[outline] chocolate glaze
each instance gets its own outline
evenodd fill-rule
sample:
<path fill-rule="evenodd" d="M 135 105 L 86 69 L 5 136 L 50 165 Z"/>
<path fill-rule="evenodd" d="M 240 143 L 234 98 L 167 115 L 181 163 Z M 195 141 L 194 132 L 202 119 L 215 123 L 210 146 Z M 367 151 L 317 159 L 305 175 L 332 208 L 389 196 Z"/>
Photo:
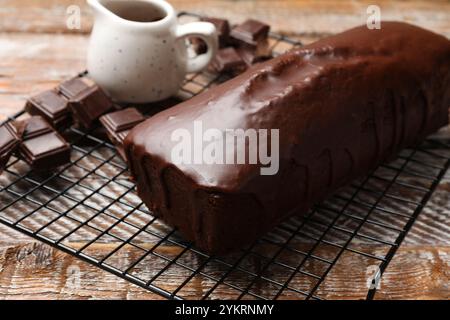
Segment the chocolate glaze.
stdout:
<path fill-rule="evenodd" d="M 383 22 L 381 30 L 369 30 L 364 26 L 319 41 L 250 68 L 246 73 L 174 107 L 158 114 L 134 128 L 125 140 L 125 148 L 131 170 L 138 183 L 138 193 L 148 207 L 170 224 L 178 228 L 185 237 L 206 251 L 223 253 L 242 246 L 256 239 L 293 213 L 305 213 L 312 204 L 325 198 L 333 191 L 358 176 L 365 174 L 384 160 L 394 157 L 401 148 L 414 144 L 448 123 L 448 111 L 450 104 L 450 40 L 412 25 L 395 22 Z M 204 129 L 213 128 L 221 129 L 250 128 L 280 129 L 280 169 L 277 175 L 260 176 L 260 165 L 174 165 L 171 161 L 171 149 L 177 143 L 170 140 L 174 129 L 185 128 L 192 132 L 194 120 L 202 120 Z"/>

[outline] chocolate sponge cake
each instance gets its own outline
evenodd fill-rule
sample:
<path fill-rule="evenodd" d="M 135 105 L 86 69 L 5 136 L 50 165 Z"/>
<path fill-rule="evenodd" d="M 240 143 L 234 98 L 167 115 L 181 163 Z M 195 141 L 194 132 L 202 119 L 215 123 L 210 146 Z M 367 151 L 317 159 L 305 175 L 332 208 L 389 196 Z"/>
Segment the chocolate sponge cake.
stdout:
<path fill-rule="evenodd" d="M 450 104 L 450 41 L 444 37 L 411 25 L 395 22 L 383 22 L 380 30 L 369 30 L 364 26 L 316 42 L 255 66 L 236 78 L 156 115 L 133 129 L 126 139 L 125 148 L 130 168 L 138 184 L 138 194 L 149 208 L 198 247 L 212 253 L 224 253 L 238 248 L 253 241 L 292 214 L 303 214 L 314 204 L 356 177 L 366 174 L 384 160 L 394 158 L 400 149 L 417 143 L 431 133 L 447 124 Z M 204 133 L 210 129 L 225 133 L 232 129 L 278 130 L 278 145 L 270 145 L 271 153 L 277 152 L 279 161 L 275 172 L 262 174 L 267 165 L 261 162 L 228 163 L 197 161 L 174 161 L 173 152 L 180 141 L 172 138 L 179 128 L 196 139 L 195 123 L 201 124 Z M 225 149 L 226 154 L 235 150 Z"/>

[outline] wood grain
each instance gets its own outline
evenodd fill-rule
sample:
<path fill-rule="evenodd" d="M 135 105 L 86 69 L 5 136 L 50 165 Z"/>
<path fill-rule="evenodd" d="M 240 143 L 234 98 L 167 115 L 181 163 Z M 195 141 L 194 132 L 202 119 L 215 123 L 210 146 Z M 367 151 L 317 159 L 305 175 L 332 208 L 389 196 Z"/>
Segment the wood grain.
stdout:
<path fill-rule="evenodd" d="M 162 299 L 157 295 L 152 293 L 66 254 L 40 243 L 31 242 L 22 244 L 14 243 L 2 243 L 0 247 L 0 299 Z M 382 279 L 376 299 L 450 299 L 449 279 L 450 275 L 450 246 L 405 246 L 400 249 Z M 335 268 L 319 290 L 320 296 L 329 299 L 363 299 L 367 292 L 366 286 L 373 274 L 368 261 L 349 255 L 343 257 L 340 263 L 346 268 Z M 209 289 L 215 282 L 201 276 L 197 276 L 179 293 L 186 299 L 197 299 Z M 166 278 L 157 284 L 168 290 L 173 290 L 186 279 L 186 274 L 177 269 L 166 274 Z M 215 299 L 235 299 L 240 293 L 223 284 L 210 298 Z M 261 295 L 270 295 L 277 290 L 269 285 L 261 283 L 259 289 L 256 285 L 251 291 Z M 297 277 L 290 283 L 293 288 L 307 287 L 306 278 Z M 287 289 L 280 298 L 285 299 L 302 299 L 301 295 Z M 245 285 L 245 280 L 227 279 L 229 283 L 238 286 Z M 103 245 L 94 249 L 100 251 L 109 251 L 113 245 Z M 348 272 L 348 267 L 353 267 L 352 272 Z"/>
<path fill-rule="evenodd" d="M 20 110 L 29 95 L 55 86 L 62 80 L 72 76 L 85 68 L 85 58 L 89 31 L 92 26 L 92 15 L 84 0 L 0 0 L 0 120 Z M 34 241 L 19 233 L 0 224 L 0 299 L 160 299 L 160 297 L 46 245 Z M 445 181 L 440 185 L 386 271 L 376 298 L 381 299 L 450 299 L 450 176 L 448 172 Z M 365 22 L 367 6 L 373 1 L 301 0 L 257 1 L 205 0 L 171 0 L 178 11 L 186 10 L 208 15 L 225 17 L 234 22 L 240 22 L 250 16 L 271 23 L 275 31 L 300 37 L 306 44 L 328 34 L 332 34 Z M 372 262 L 359 256 L 345 254 L 319 289 L 320 295 L 327 298 L 356 299 L 365 298 L 367 281 L 372 275 Z M 450 37 L 450 1 L 383 1 L 376 1 L 381 6 L 383 19 L 394 19 L 414 23 Z M 205 293 L 214 283 L 203 276 L 195 276 L 181 292 L 181 296 L 195 299 Z M 172 291 L 187 277 L 185 271 L 174 268 L 161 278 L 158 285 Z M 80 30 L 69 30 L 66 26 L 66 10 L 69 5 L 79 5 L 82 16 Z M 219 299 L 234 299 L 240 293 L 221 284 L 210 298 Z M 102 257 L 118 244 L 113 241 L 93 245 L 90 252 Z M 250 289 L 258 294 L 270 296 L 276 288 L 262 281 L 257 283 Z M 356 247 L 367 252 L 384 254 L 384 248 L 358 241 Z M 249 282 L 249 278 L 241 275 L 231 275 L 229 282 L 241 286 Z M 142 271 L 146 276 L 161 267 L 155 258 Z M 312 284 L 301 277 L 295 277 L 292 281 L 292 287 L 307 287 Z M 285 291 L 281 298 L 298 299 L 302 297 L 294 292 Z M 168 254 L 175 254 L 180 249 L 163 245 L 160 249 Z M 126 264 L 136 257 L 131 249 L 129 256 L 119 259 L 118 263 Z M 88 240 L 78 236 L 70 245 L 80 247 Z M 212 274 L 220 272 L 215 264 L 207 270 Z M 329 248 L 324 248 L 324 256 L 333 255 Z M 94 185 L 100 181 L 95 177 L 89 182 Z M 40 222 L 30 219 L 30 226 Z M 127 229 L 118 230 L 126 235 Z M 80 278 L 73 278 L 74 271 Z M 14 212 L 20 214 L 22 207 Z M 365 231 L 376 232 L 376 228 Z"/>
<path fill-rule="evenodd" d="M 0 122 L 6 115 L 10 115 L 22 109 L 26 100 L 32 94 L 54 87 L 62 80 L 73 76 L 85 69 L 85 61 L 87 37 L 83 35 L 42 34 L 16 33 L 2 33 L 0 39 Z"/>
<path fill-rule="evenodd" d="M 256 1 L 244 0 L 235 1 L 231 0 L 170 0 L 178 11 L 191 11 L 207 15 L 225 17 L 234 22 L 240 22 L 250 16 L 271 23 L 275 31 L 290 34 L 327 34 L 339 32 L 357 25 L 365 24 L 367 16 L 366 9 L 374 1 L 302 0 L 260 0 Z M 65 33 L 78 32 L 87 33 L 93 24 L 91 14 L 84 0 L 0 0 L 0 31 L 14 32 Z M 377 0 L 376 4 L 380 6 L 383 20 L 399 20 L 413 23 L 450 36 L 450 2 L 445 0 L 435 1 L 418 0 L 400 1 Z M 66 26 L 66 9 L 71 5 L 80 6 L 82 15 L 81 30 L 69 30 Z"/>
<path fill-rule="evenodd" d="M 0 249 L 0 268 L 1 272 L 0 283 L 0 299 L 160 299 L 160 297 L 136 286 L 132 285 L 128 282 L 81 261 L 41 243 L 29 242 L 27 243 L 10 245 L 2 243 Z"/>

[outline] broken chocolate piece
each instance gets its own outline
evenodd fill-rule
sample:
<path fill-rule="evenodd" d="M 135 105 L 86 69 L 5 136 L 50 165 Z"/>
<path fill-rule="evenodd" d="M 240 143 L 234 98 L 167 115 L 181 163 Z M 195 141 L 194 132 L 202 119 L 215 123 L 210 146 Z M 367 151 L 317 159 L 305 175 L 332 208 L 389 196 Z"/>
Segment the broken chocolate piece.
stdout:
<path fill-rule="evenodd" d="M 91 79 L 90 78 L 78 76 L 63 82 L 59 86 L 59 92 L 63 95 L 68 99 L 73 99 L 80 94 L 88 89 L 96 86 L 95 82 Z"/>
<path fill-rule="evenodd" d="M 215 26 L 218 37 L 219 44 L 219 48 L 224 48 L 228 46 L 229 42 L 230 26 L 228 20 L 217 18 L 210 17 L 206 17 L 201 19 L 201 21 L 211 23 Z M 207 52 L 207 45 L 201 38 L 195 37 L 190 40 L 194 50 L 197 54 L 203 54 Z"/>
<path fill-rule="evenodd" d="M 22 126 L 23 130 L 22 128 L 23 134 L 22 132 L 23 139 L 28 139 L 54 131 L 52 127 L 49 124 L 43 117 L 39 116 L 33 116 L 29 118 L 28 119 L 17 122 L 17 123 L 16 127 L 21 126 Z"/>
<path fill-rule="evenodd" d="M 74 120 L 77 124 L 86 129 L 92 128 L 96 123 L 100 116 L 113 110 L 114 110 L 113 104 L 111 100 L 104 92 L 104 91 L 91 80 L 85 77 L 76 77 L 65 82 L 60 85 L 59 90 L 69 101 L 69 105 L 72 112 Z"/>
<path fill-rule="evenodd" d="M 2 173 L 6 166 L 11 156 L 20 143 L 20 140 L 15 129 L 10 122 L 8 122 L 0 126 L 0 174 Z"/>
<path fill-rule="evenodd" d="M 33 169 L 41 171 L 52 169 L 70 162 L 70 147 L 63 137 L 56 132 L 42 117 L 35 116 L 23 121 L 26 126 L 23 135 L 23 140 L 19 148 L 20 155 Z"/>
<path fill-rule="evenodd" d="M 219 48 L 223 48 L 227 46 L 229 42 L 230 26 L 228 20 L 217 18 L 207 17 L 202 19 L 202 21 L 212 23 L 216 28 L 217 33 L 219 41 Z"/>
<path fill-rule="evenodd" d="M 87 129 L 92 128 L 95 124 L 100 116 L 112 110 L 112 104 L 100 89 L 94 87 L 84 92 L 69 102 L 74 117 L 77 123 L 78 124 Z"/>
<path fill-rule="evenodd" d="M 264 40 L 254 47 L 246 45 L 239 46 L 236 50 L 237 52 L 246 63 L 249 67 L 256 63 L 261 62 L 268 60 L 272 58 L 272 50 L 268 40 Z"/>
<path fill-rule="evenodd" d="M 123 110 L 107 114 L 101 117 L 100 121 L 105 128 L 108 136 L 112 143 L 116 146 L 117 150 L 122 158 L 126 159 L 125 154 L 124 156 L 123 142 L 130 130 L 140 123 L 144 121 L 145 117 L 135 108 L 128 108 Z"/>
<path fill-rule="evenodd" d="M 230 34 L 232 42 L 237 42 L 237 44 L 245 44 L 255 46 L 260 42 L 267 39 L 270 30 L 270 26 L 264 23 L 260 22 L 256 20 L 249 19 L 243 23 L 233 28 Z"/>
<path fill-rule="evenodd" d="M 29 114 L 34 115 L 39 115 L 43 117 L 56 129 L 65 129 L 71 125 L 71 117 L 70 110 L 68 105 L 68 101 L 65 97 L 61 95 L 55 90 L 48 90 L 37 95 L 29 99 L 26 104 L 25 109 Z"/>
<path fill-rule="evenodd" d="M 240 56 L 234 48 L 230 47 L 229 48 L 221 49 L 218 52 L 211 63 L 210 67 L 214 72 L 221 73 L 228 73 L 234 75 L 240 74 L 246 70 L 247 66 L 244 60 Z"/>
<path fill-rule="evenodd" d="M 117 132 L 132 128 L 139 123 L 146 119 L 144 117 L 136 108 L 129 108 L 122 110 L 107 114 L 101 117 L 101 122 L 108 128 L 112 129 L 113 131 Z"/>

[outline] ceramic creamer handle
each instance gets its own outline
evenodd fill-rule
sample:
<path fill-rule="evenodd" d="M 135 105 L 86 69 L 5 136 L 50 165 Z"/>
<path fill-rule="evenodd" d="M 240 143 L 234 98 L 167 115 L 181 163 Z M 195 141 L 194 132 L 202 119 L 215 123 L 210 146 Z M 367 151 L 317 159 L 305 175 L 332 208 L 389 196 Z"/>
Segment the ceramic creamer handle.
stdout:
<path fill-rule="evenodd" d="M 206 43 L 207 47 L 207 52 L 192 58 L 189 58 L 187 62 L 187 73 L 192 73 L 199 72 L 208 66 L 208 65 L 217 52 L 218 46 L 218 38 L 215 26 L 208 22 L 191 22 L 177 27 L 176 34 L 177 38 L 193 37 L 197 37 L 201 39 Z"/>

